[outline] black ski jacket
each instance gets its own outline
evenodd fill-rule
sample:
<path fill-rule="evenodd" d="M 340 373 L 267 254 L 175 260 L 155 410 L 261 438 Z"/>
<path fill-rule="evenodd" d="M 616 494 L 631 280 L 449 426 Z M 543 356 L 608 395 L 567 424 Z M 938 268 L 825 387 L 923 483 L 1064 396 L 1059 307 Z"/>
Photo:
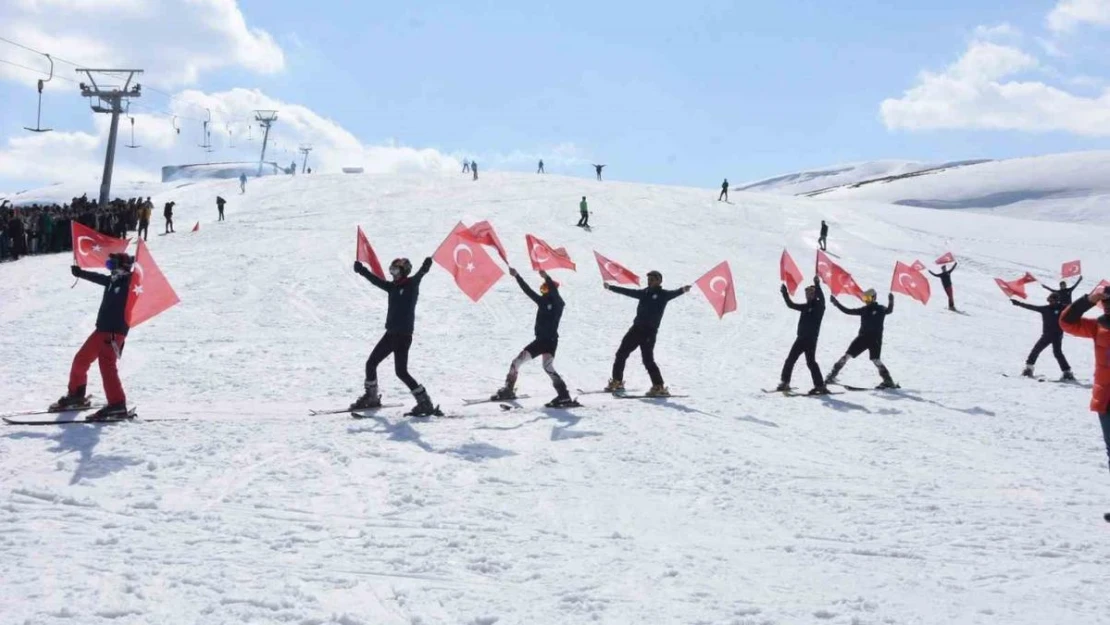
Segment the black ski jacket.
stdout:
<path fill-rule="evenodd" d="M 1083 278 L 1081 276 L 1072 287 L 1066 287 L 1059 289 L 1054 289 L 1046 285 L 1042 285 L 1043 288 L 1058 295 L 1059 301 L 1065 307 L 1072 302 L 1072 294 L 1075 288 L 1081 283 Z"/>
<path fill-rule="evenodd" d="M 98 313 L 96 324 L 96 331 L 125 335 L 129 332 L 129 327 L 125 319 L 125 313 L 131 275 L 131 273 L 107 275 L 75 268 L 72 275 L 105 287 L 103 298 Z"/>
<path fill-rule="evenodd" d="M 862 307 L 853 309 L 846 308 L 833 298 L 832 303 L 843 313 L 861 317 L 859 336 L 882 337 L 884 329 L 885 317 L 893 313 L 893 305 L 886 306 L 873 302 Z"/>
<path fill-rule="evenodd" d="M 559 293 L 558 288 L 550 277 L 544 279 L 548 289 L 547 295 L 537 294 L 518 274 L 516 281 L 524 292 L 530 299 L 538 305 L 534 328 L 535 338 L 558 340 L 558 329 L 565 304 Z"/>
<path fill-rule="evenodd" d="M 932 275 L 939 278 L 943 287 L 951 287 L 951 273 L 955 270 L 958 265 L 957 261 L 950 269 L 942 268 L 940 274 L 930 271 L 928 272 Z"/>
<path fill-rule="evenodd" d="M 385 328 L 387 333 L 402 334 L 413 334 L 415 321 L 415 310 L 419 294 L 419 287 L 423 277 L 427 274 L 431 265 L 430 260 L 426 259 L 420 269 L 413 276 L 397 281 L 387 281 L 380 278 L 360 264 L 356 262 L 356 271 L 374 285 L 388 293 L 388 307 Z"/>
<path fill-rule="evenodd" d="M 1054 304 L 1038 306 L 1028 304 L 1015 300 L 1011 300 L 1012 304 L 1018 307 L 1040 313 L 1042 317 L 1042 334 L 1047 337 L 1051 337 L 1062 336 L 1063 332 L 1059 322 L 1061 314 L 1067 306 L 1061 302 Z"/>
<path fill-rule="evenodd" d="M 797 328 L 797 335 L 799 339 L 817 340 L 819 336 L 823 317 L 826 307 L 823 290 L 817 285 L 815 299 L 811 302 L 807 301 L 800 304 L 794 303 L 785 292 L 781 294 L 788 308 L 801 312 Z"/>
<path fill-rule="evenodd" d="M 633 326 L 640 326 L 654 331 L 659 328 L 667 303 L 685 293 L 684 289 L 665 290 L 661 287 L 638 289 L 631 289 L 615 286 L 609 286 L 610 291 L 639 300 L 636 316 L 633 322 Z"/>

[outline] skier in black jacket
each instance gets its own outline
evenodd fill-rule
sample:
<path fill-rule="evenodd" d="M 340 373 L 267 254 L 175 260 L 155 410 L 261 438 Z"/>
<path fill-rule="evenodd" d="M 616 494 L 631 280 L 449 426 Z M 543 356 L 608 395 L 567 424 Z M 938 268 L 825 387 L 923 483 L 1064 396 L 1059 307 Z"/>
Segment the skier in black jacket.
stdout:
<path fill-rule="evenodd" d="M 821 250 L 826 251 L 828 230 L 829 230 L 827 223 L 822 219 L 819 233 L 819 237 L 818 244 Z"/>
<path fill-rule="evenodd" d="M 670 291 L 662 289 L 662 274 L 656 270 L 647 273 L 648 287 L 644 289 L 630 289 L 604 284 L 604 289 L 639 300 L 636 316 L 631 327 L 624 336 L 616 354 L 612 370 L 612 376 L 605 390 L 609 392 L 619 393 L 624 391 L 623 374 L 627 358 L 635 349 L 640 348 L 643 363 L 652 381 L 652 388 L 645 394 L 652 397 L 664 397 L 669 395 L 658 367 L 654 359 L 654 350 L 659 326 L 667 303 L 691 290 L 689 285 Z"/>
<path fill-rule="evenodd" d="M 1062 380 L 1076 380 L 1062 349 L 1063 331 L 1060 325 L 1060 317 L 1067 305 L 1063 304 L 1061 300 L 1063 296 L 1060 292 L 1052 291 L 1047 298 L 1048 304 L 1043 306 L 1037 306 L 1024 303 L 1014 299 L 1009 300 L 1015 306 L 1040 313 L 1042 317 L 1042 334 L 1027 357 L 1026 363 L 1021 375 L 1025 377 L 1034 377 L 1034 366 L 1040 354 L 1051 344 L 1053 353 L 1062 371 Z"/>
<path fill-rule="evenodd" d="M 550 407 L 562 407 L 574 405 L 564 381 L 554 368 L 553 363 L 557 349 L 559 337 L 558 330 L 565 304 L 559 292 L 559 285 L 544 270 L 539 272 L 544 281 L 538 294 L 528 285 L 515 269 L 510 268 L 510 273 L 524 292 L 537 306 L 537 310 L 534 328 L 535 339 L 525 347 L 511 363 L 504 387 L 491 397 L 492 400 L 509 400 L 516 399 L 515 387 L 520 367 L 532 359 L 542 355 L 543 369 L 550 378 L 558 396 L 546 405 Z"/>
<path fill-rule="evenodd" d="M 1068 287 L 1065 280 L 1061 280 L 1059 284 L 1060 289 L 1053 289 L 1045 285 L 1041 285 L 1044 289 L 1058 295 L 1058 302 L 1064 307 L 1071 305 L 1073 297 L 1072 294 L 1075 288 L 1081 283 L 1083 278 L 1081 276 L 1072 287 Z"/>
<path fill-rule="evenodd" d="M 782 392 L 789 391 L 793 369 L 799 356 L 805 355 L 807 366 L 811 374 L 814 387 L 808 394 L 815 395 L 829 394 L 815 356 L 822 321 L 826 306 L 822 290 L 819 283 L 819 277 L 815 277 L 813 285 L 805 287 L 806 303 L 796 305 L 789 297 L 787 287 L 783 284 L 780 290 L 785 303 L 789 308 L 800 312 L 797 330 L 797 337 L 783 366 L 780 383 L 776 390 Z"/>
<path fill-rule="evenodd" d="M 950 269 L 946 265 L 942 266 L 940 274 L 929 271 L 930 274 L 940 279 L 943 288 L 948 298 L 948 309 L 951 311 L 956 311 L 954 304 L 954 300 L 951 275 L 958 266 L 958 262 L 955 262 Z"/>
<path fill-rule="evenodd" d="M 893 294 L 888 295 L 888 305 L 884 307 L 876 302 L 877 295 L 874 289 L 868 289 L 864 294 L 865 305 L 859 308 L 849 309 L 840 304 L 834 295 L 830 300 L 843 313 L 860 317 L 860 329 L 856 338 L 851 342 L 847 351 L 835 364 L 825 381 L 826 385 L 837 383 L 837 377 L 849 359 L 857 357 L 867 350 L 872 363 L 877 367 L 882 380 L 878 388 L 898 388 L 881 359 L 885 317 L 893 313 L 894 303 Z"/>
<path fill-rule="evenodd" d="M 126 404 L 126 398 L 118 373 L 117 362 L 121 355 L 129 328 L 125 315 L 134 258 L 124 253 L 110 254 L 107 267 L 111 273 L 107 275 L 83 270 L 74 264 L 71 269 L 73 276 L 105 287 L 94 330 L 76 354 L 72 363 L 67 394 L 49 407 L 50 411 L 82 410 L 91 406 L 86 392 L 88 371 L 94 361 L 98 361 L 104 388 L 107 405 L 85 419 L 90 421 L 122 419 L 130 417 Z"/>
<path fill-rule="evenodd" d="M 366 363 L 364 389 L 364 394 L 350 406 L 351 411 L 379 408 L 381 404 L 376 372 L 377 366 L 393 353 L 396 375 L 410 389 L 418 404 L 408 413 L 413 416 L 442 415 L 433 404 L 427 392 L 408 372 L 407 367 L 409 350 L 412 344 L 415 320 L 415 308 L 418 300 L 420 283 L 431 267 L 432 259 L 427 257 L 418 272 L 410 277 L 412 267 L 408 258 L 397 258 L 388 267 L 393 281 L 382 280 L 356 260 L 354 264 L 354 271 L 388 294 L 388 304 L 385 333 L 374 348 Z"/>

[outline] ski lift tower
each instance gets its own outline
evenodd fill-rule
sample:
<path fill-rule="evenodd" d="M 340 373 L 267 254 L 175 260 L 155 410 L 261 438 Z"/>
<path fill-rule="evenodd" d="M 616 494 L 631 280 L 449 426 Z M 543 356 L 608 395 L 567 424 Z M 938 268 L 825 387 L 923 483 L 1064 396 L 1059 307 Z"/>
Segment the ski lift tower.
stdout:
<path fill-rule="evenodd" d="M 263 172 L 264 162 L 267 146 L 269 132 L 272 124 L 277 118 L 277 110 L 256 110 L 256 121 L 265 129 L 257 177 L 261 177 Z"/>
<path fill-rule="evenodd" d="M 96 102 L 90 106 L 94 112 L 112 114 L 110 130 L 98 203 L 103 206 L 109 201 L 116 146 L 119 119 L 124 110 L 123 103 L 141 97 L 141 85 L 137 82 L 132 86 L 132 79 L 138 74 L 142 74 L 144 70 L 134 69 L 77 69 L 87 75 L 89 84 L 83 82 L 79 84 L 83 98 L 97 98 Z M 93 74 L 99 74 L 121 78 L 126 75 L 122 86 L 98 85 Z"/>

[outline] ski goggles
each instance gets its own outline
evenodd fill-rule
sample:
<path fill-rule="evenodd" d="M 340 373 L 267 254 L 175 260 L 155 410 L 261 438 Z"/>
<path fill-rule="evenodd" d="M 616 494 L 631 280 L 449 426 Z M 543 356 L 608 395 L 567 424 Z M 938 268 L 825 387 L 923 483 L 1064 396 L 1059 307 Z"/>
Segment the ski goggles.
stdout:
<path fill-rule="evenodd" d="M 110 271 L 115 271 L 119 266 L 119 265 L 114 258 L 110 258 L 106 260 L 105 265 L 106 269 Z"/>

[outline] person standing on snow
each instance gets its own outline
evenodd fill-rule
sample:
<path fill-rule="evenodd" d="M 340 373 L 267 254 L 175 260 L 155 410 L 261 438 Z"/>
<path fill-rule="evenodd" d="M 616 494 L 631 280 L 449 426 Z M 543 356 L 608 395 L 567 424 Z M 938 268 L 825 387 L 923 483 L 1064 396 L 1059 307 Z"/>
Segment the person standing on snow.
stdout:
<path fill-rule="evenodd" d="M 151 218 L 152 208 L 149 202 L 143 202 L 139 208 L 139 224 L 137 236 L 142 236 L 143 240 L 146 241 L 149 233 L 149 223 Z"/>
<path fill-rule="evenodd" d="M 473 176 L 472 180 L 477 181 L 478 179 L 478 166 L 476 161 L 471 161 L 470 166 L 471 171 Z"/>
<path fill-rule="evenodd" d="M 239 178 L 241 189 L 241 194 L 245 194 L 245 187 L 247 180 L 245 173 L 241 173 L 240 177 Z"/>
<path fill-rule="evenodd" d="M 823 219 L 821 222 L 819 238 L 818 243 L 819 247 L 822 251 L 826 251 L 827 240 L 828 230 L 828 225 Z"/>
<path fill-rule="evenodd" d="M 349 407 L 353 411 L 380 408 L 381 403 L 376 372 L 378 365 L 393 353 L 396 375 L 409 388 L 418 403 L 408 414 L 412 416 L 442 416 L 441 412 L 433 405 L 427 392 L 409 373 L 407 367 L 409 351 L 412 343 L 415 321 L 415 310 L 419 294 L 420 283 L 432 265 L 432 258 L 426 258 L 418 272 L 410 277 L 412 267 L 408 258 L 398 258 L 391 263 L 389 269 L 392 281 L 382 280 L 356 260 L 354 264 L 354 271 L 388 294 L 388 304 L 385 328 L 385 333 L 374 348 L 366 363 L 364 387 L 364 394 Z"/>
<path fill-rule="evenodd" d="M 819 277 L 815 277 L 812 285 L 805 288 L 805 304 L 795 304 L 789 296 L 786 285 L 782 285 L 780 289 L 784 301 L 789 308 L 800 312 L 797 330 L 797 337 L 783 366 L 779 385 L 775 391 L 785 392 L 791 389 L 790 385 L 793 369 L 799 356 L 805 355 L 806 363 L 811 375 L 814 387 L 809 391 L 809 395 L 825 395 L 829 393 L 815 356 L 822 321 L 826 306 L 823 293 L 819 281 Z"/>
<path fill-rule="evenodd" d="M 719 196 L 718 201 L 722 201 L 728 202 L 728 192 L 729 184 L 727 178 L 725 178 L 722 184 L 721 188 L 721 192 Z"/>
<path fill-rule="evenodd" d="M 1068 287 L 1065 280 L 1061 280 L 1059 284 L 1059 289 L 1053 289 L 1045 284 L 1041 287 L 1050 292 L 1058 295 L 1058 300 L 1061 305 L 1066 307 L 1072 303 L 1072 294 L 1075 288 L 1082 282 L 1083 278 L 1081 276 L 1072 287 Z"/>
<path fill-rule="evenodd" d="M 593 164 L 594 169 L 595 168 L 597 180 L 600 181 L 602 180 L 602 169 L 607 165 L 603 164 Z"/>
<path fill-rule="evenodd" d="M 1080 299 L 1066 308 L 1058 323 L 1064 332 L 1078 337 L 1092 339 L 1095 347 L 1095 370 L 1090 409 L 1098 414 L 1108 457 L 1110 457 L 1110 313 L 1110 289 L 1103 288 Z M 1086 319 L 1082 316 L 1097 305 L 1101 305 L 1103 314 L 1096 319 Z M 1103 516 L 1106 521 L 1110 523 L 1110 511 Z"/>
<path fill-rule="evenodd" d="M 958 267 L 958 262 L 955 262 L 950 269 L 945 265 L 943 265 L 939 274 L 929 271 L 930 274 L 940 279 L 943 288 L 948 298 L 948 309 L 951 311 L 957 311 L 954 305 L 953 286 L 952 288 L 951 273 Z"/>
<path fill-rule="evenodd" d="M 843 313 L 860 317 L 860 327 L 858 335 L 850 344 L 847 351 L 835 364 L 825 381 L 826 385 L 837 384 L 837 377 L 849 359 L 854 359 L 867 350 L 871 361 L 875 365 L 881 377 L 882 381 L 878 388 L 899 388 L 892 378 L 881 357 L 885 317 L 893 313 L 894 303 L 893 293 L 888 295 L 888 305 L 884 307 L 876 302 L 877 296 L 875 289 L 868 289 L 864 294 L 864 307 L 849 309 L 840 304 L 835 295 L 830 300 Z"/>
<path fill-rule="evenodd" d="M 216 200 L 218 211 L 218 221 L 225 221 L 224 213 L 224 209 L 226 202 L 226 200 L 220 196 L 217 196 Z"/>
<path fill-rule="evenodd" d="M 173 209 L 175 205 L 175 202 L 171 201 L 164 204 L 164 217 L 166 221 L 165 232 L 166 234 L 175 232 L 173 224 Z"/>
<path fill-rule="evenodd" d="M 510 273 L 524 292 L 537 306 L 537 310 L 534 328 L 535 339 L 523 349 L 511 363 L 504 386 L 490 400 L 516 400 L 515 386 L 520 366 L 537 357 L 542 357 L 543 368 L 551 380 L 558 396 L 546 405 L 552 407 L 568 407 L 578 405 L 570 396 L 566 384 L 554 368 L 553 363 L 558 345 L 558 330 L 565 304 L 559 292 L 559 286 L 544 270 L 539 272 L 544 281 L 540 287 L 539 294 L 532 290 L 515 269 L 510 268 Z"/>
<path fill-rule="evenodd" d="M 587 201 L 585 196 L 582 196 L 579 207 L 580 209 L 580 219 L 576 226 L 587 228 L 589 228 L 588 220 L 589 214 Z"/>
<path fill-rule="evenodd" d="M 542 159 L 540 159 L 538 165 L 537 175 L 538 174 L 544 174 L 545 172 L 544 167 L 544 163 Z"/>
<path fill-rule="evenodd" d="M 464 158 L 463 164 L 462 173 L 469 173 L 470 171 L 470 164 L 468 160 Z"/>
<path fill-rule="evenodd" d="M 90 405 L 86 392 L 88 371 L 94 361 L 98 361 L 104 388 L 107 405 L 89 417 L 88 421 L 122 419 L 130 417 L 126 404 L 126 398 L 118 373 L 117 362 L 121 355 L 129 328 L 125 315 L 134 258 L 124 253 L 115 253 L 110 255 L 107 263 L 108 275 L 83 270 L 75 264 L 71 269 L 73 276 L 104 286 L 104 292 L 98 313 L 95 329 L 76 354 L 72 363 L 67 393 L 48 409 L 53 412 L 87 409 Z"/>
<path fill-rule="evenodd" d="M 632 326 L 626 333 L 616 353 L 612 369 L 612 376 L 605 388 L 606 392 L 617 393 L 624 392 L 623 374 L 628 356 L 636 349 L 640 349 L 642 360 L 652 382 L 652 388 L 645 394 L 650 397 L 666 397 L 670 394 L 664 383 L 661 373 L 654 359 L 654 349 L 660 324 L 667 305 L 672 300 L 688 292 L 692 288 L 688 285 L 675 290 L 669 291 L 662 289 L 662 273 L 653 270 L 647 273 L 648 287 L 643 289 L 630 289 L 603 283 L 604 289 L 638 300 L 637 312 Z"/>
<path fill-rule="evenodd" d="M 1074 381 L 1075 379 L 1068 362 L 1062 351 L 1063 330 L 1060 324 L 1060 317 L 1066 307 L 1061 301 L 1061 294 L 1057 292 L 1051 292 L 1047 297 L 1048 304 L 1043 306 L 1035 306 L 1013 299 L 1009 300 L 1015 306 L 1040 313 L 1042 318 L 1042 334 L 1030 352 L 1021 375 L 1025 377 L 1034 377 L 1034 366 L 1040 354 L 1051 344 L 1054 356 L 1062 372 L 1061 380 Z"/>

